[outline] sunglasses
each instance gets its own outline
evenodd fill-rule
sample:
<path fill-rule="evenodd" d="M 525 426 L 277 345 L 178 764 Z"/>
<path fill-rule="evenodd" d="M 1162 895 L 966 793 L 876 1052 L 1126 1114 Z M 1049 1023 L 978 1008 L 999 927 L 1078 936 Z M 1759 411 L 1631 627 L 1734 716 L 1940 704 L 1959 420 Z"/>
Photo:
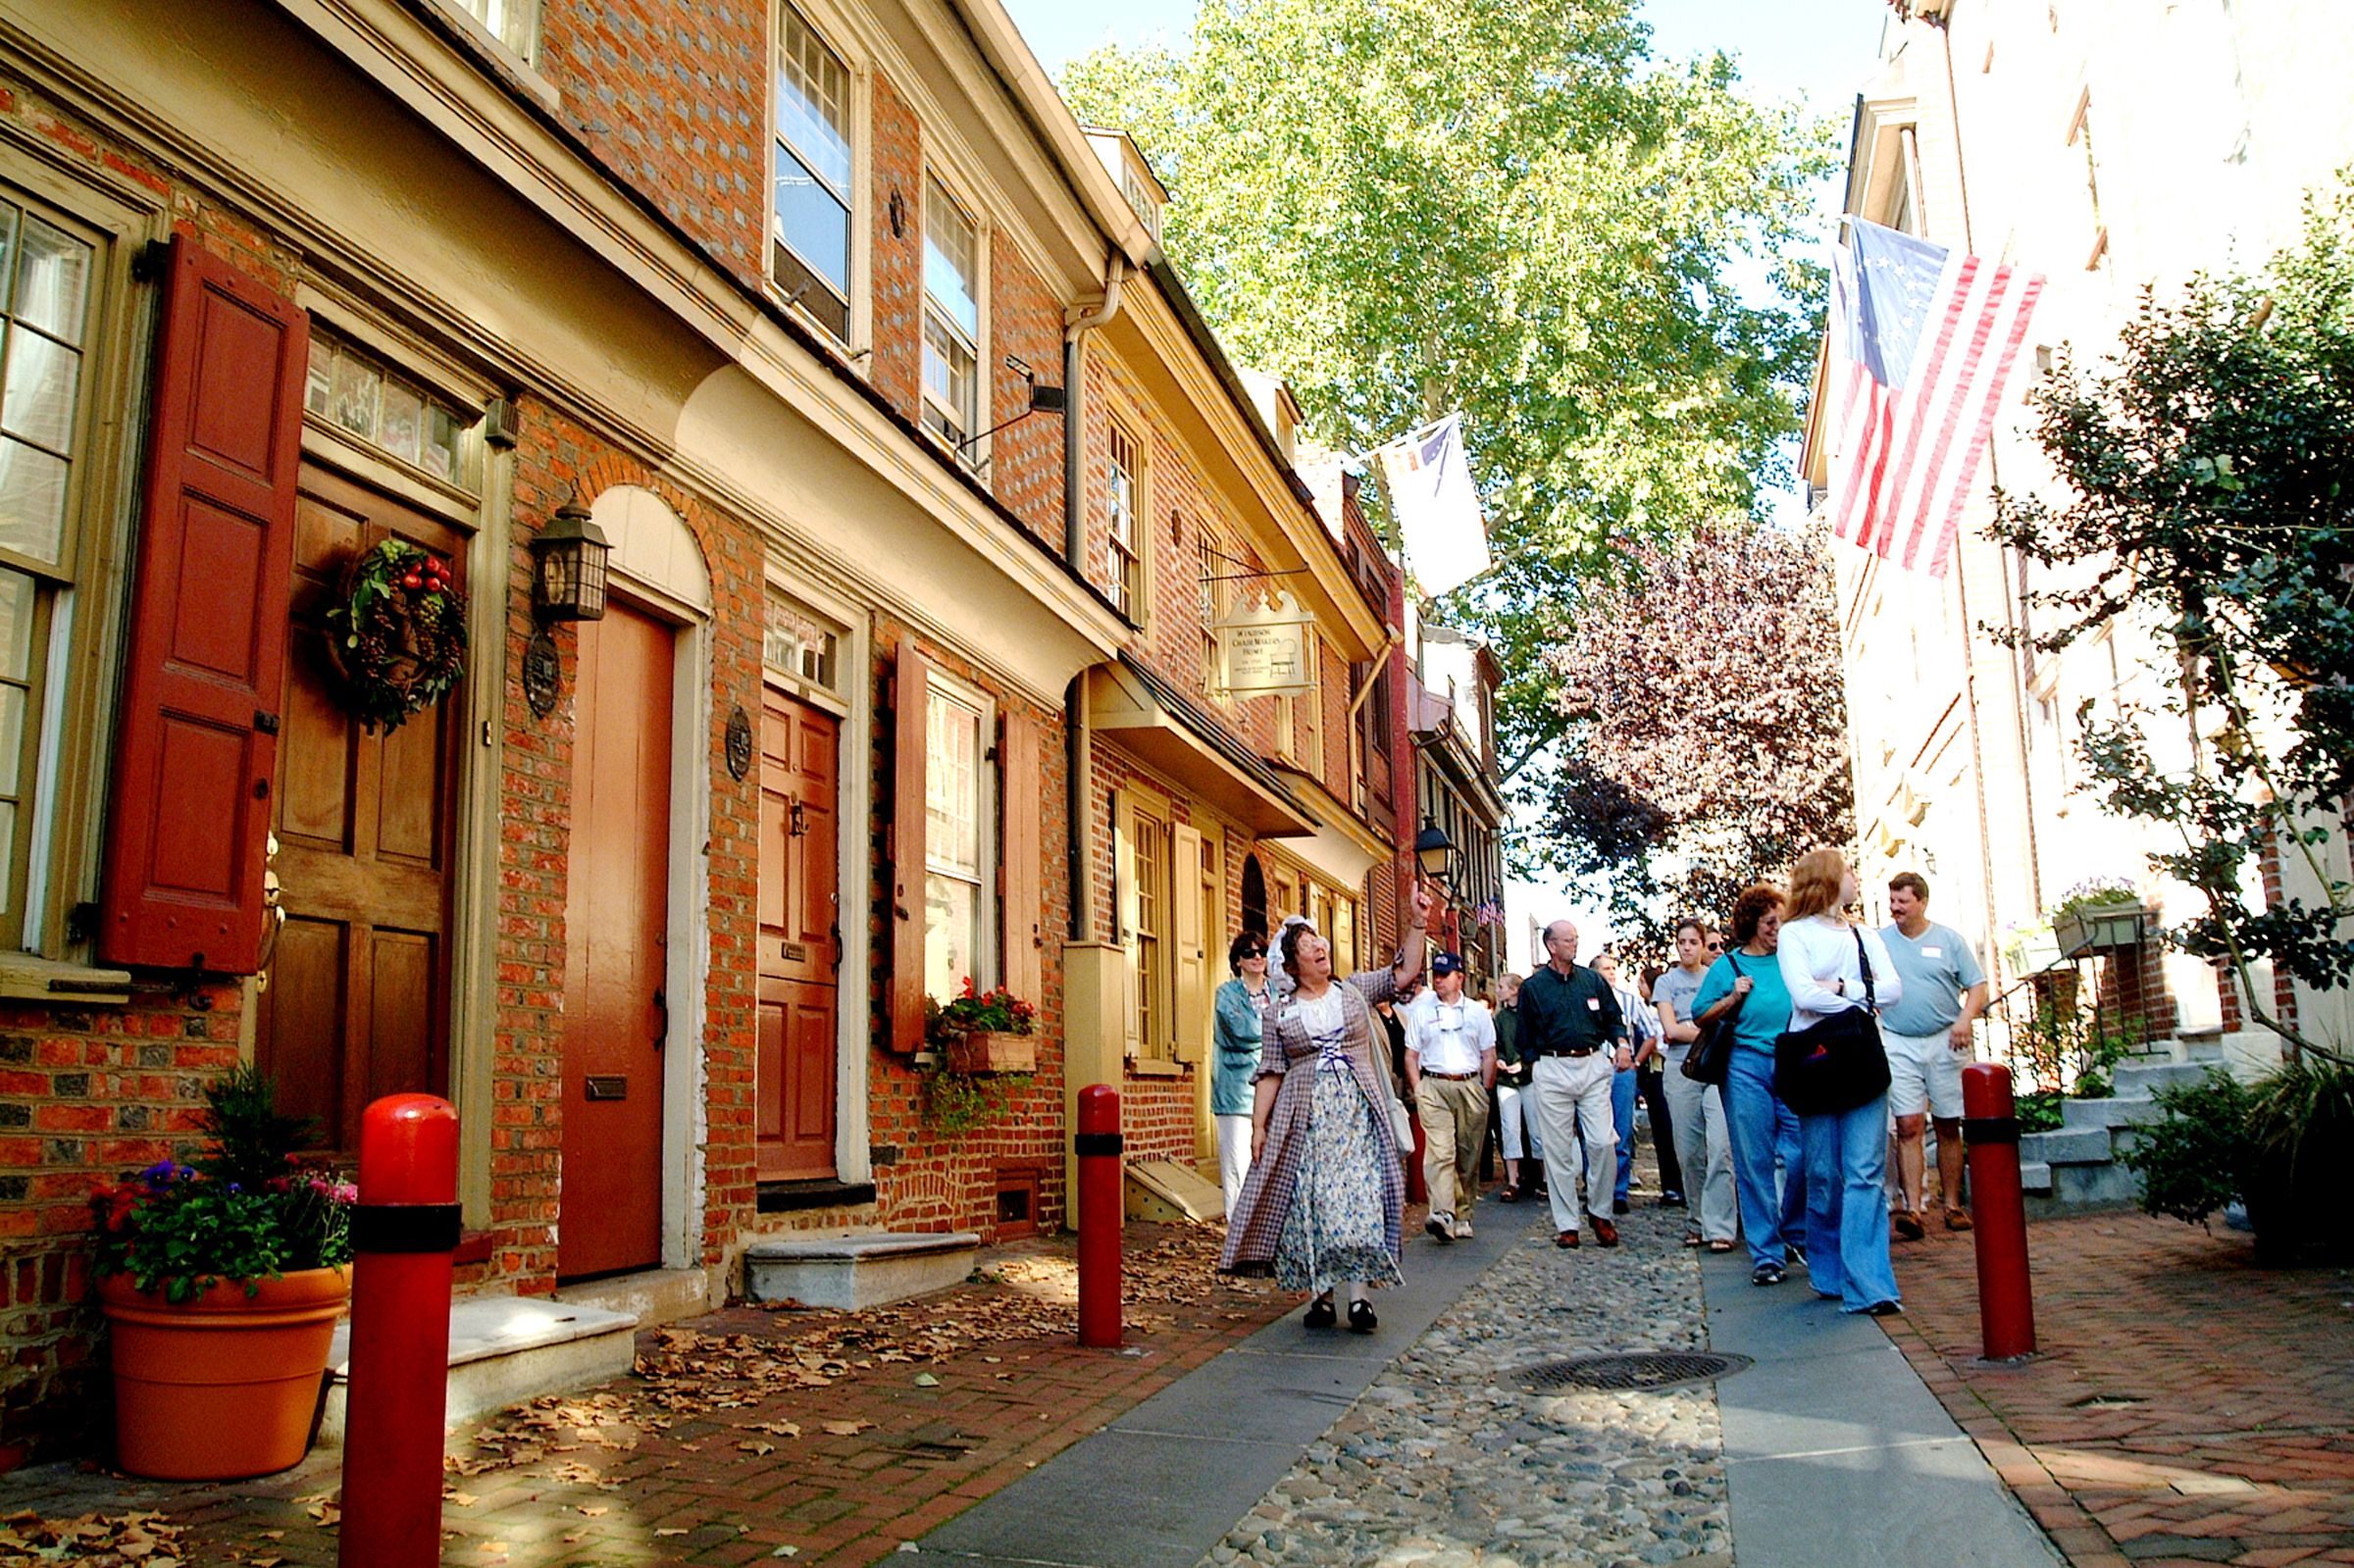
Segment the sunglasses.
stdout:
<path fill-rule="evenodd" d="M 1262 946 L 1251 946 L 1241 950 L 1240 957 L 1245 958 L 1262 957 L 1266 956 L 1268 950 Z"/>

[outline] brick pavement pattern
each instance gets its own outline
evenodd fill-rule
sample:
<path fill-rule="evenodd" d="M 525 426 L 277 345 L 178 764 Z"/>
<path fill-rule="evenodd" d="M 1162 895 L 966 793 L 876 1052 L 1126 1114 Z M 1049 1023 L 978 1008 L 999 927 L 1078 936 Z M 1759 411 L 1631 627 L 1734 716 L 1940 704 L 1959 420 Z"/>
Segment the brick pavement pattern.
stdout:
<path fill-rule="evenodd" d="M 806 1314 L 741 1306 L 640 1336 L 640 1369 L 663 1363 L 691 1374 L 674 1385 L 634 1377 L 458 1426 L 448 1442 L 442 1562 L 450 1568 L 615 1568 L 619 1565 L 869 1564 L 960 1512 L 1300 1303 L 1264 1283 L 1218 1280 L 1210 1271 L 1221 1231 L 1130 1223 L 1126 1253 L 1131 1262 L 1165 1239 L 1169 1264 L 1130 1287 L 1125 1346 L 1081 1350 L 1069 1315 L 1071 1237 L 995 1252 L 981 1279 L 922 1300 L 919 1315 L 946 1325 L 981 1324 L 941 1360 L 859 1344 L 829 1354 L 825 1372 L 792 1353 L 816 1319 Z M 185 1563 L 217 1568 L 333 1568 L 340 1455 L 328 1451 L 280 1476 L 221 1485 L 170 1486 L 59 1465 L 0 1478 L 0 1514 L 29 1508 L 51 1518 L 156 1508 L 184 1530 Z M 766 1361 L 765 1379 L 733 1378 L 726 1370 Z M 1043 1312 L 1007 1299 L 1013 1290 L 1045 1299 Z M 852 1327 L 859 1315 L 825 1315 Z"/>
<path fill-rule="evenodd" d="M 2354 1564 L 2354 1269 L 2259 1270 L 2247 1237 L 2134 1213 L 2105 1213 L 2035 1223 L 2028 1232 L 2040 1356 L 2020 1368 L 1982 1366 L 1971 1238 L 1932 1231 L 1931 1239 L 1895 1248 L 1908 1316 L 1882 1321 L 1893 1340 L 2076 1568 L 2166 1568 L 2222 1563 L 2261 1568 L 2303 1562 Z"/>

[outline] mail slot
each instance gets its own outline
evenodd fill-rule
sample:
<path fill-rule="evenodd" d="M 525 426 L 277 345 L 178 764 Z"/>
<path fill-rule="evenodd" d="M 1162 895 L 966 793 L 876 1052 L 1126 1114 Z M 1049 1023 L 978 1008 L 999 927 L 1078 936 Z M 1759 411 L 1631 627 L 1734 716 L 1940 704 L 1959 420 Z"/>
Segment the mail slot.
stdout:
<path fill-rule="evenodd" d="M 587 1098 L 591 1101 L 627 1099 L 628 1091 L 628 1075 L 588 1075 L 586 1081 Z"/>
<path fill-rule="evenodd" d="M 786 961 L 799 962 L 806 961 L 808 954 L 807 944 L 793 941 L 786 941 L 781 944 L 781 955 Z"/>

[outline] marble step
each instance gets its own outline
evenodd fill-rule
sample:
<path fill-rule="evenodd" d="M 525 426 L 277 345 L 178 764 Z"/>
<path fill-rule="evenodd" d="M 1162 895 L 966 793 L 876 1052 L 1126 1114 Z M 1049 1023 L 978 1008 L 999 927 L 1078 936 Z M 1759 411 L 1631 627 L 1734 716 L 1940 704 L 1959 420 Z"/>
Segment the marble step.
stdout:
<path fill-rule="evenodd" d="M 846 1310 L 857 1310 L 942 1290 L 965 1281 L 979 1261 L 979 1237 L 975 1232 L 937 1233 L 856 1233 L 780 1238 L 751 1243 L 744 1253 L 745 1292 L 751 1299 Z"/>
<path fill-rule="evenodd" d="M 634 1364 L 637 1316 L 591 1305 L 533 1297 L 500 1295 L 457 1298 L 450 1304 L 450 1341 L 445 1420 L 454 1421 L 543 1396 L 626 1376 Z M 318 1438 L 319 1446 L 339 1446 L 345 1440 L 349 1361 L 349 1320 L 337 1325 L 330 1352 L 330 1382 Z"/>

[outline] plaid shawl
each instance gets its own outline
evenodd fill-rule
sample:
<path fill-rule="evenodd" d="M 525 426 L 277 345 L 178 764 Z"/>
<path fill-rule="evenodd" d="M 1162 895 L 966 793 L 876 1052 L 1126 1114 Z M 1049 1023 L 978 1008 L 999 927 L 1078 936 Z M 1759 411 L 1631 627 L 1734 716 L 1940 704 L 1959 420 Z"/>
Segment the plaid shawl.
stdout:
<path fill-rule="evenodd" d="M 1309 1131 L 1317 1051 L 1288 997 L 1278 1001 L 1271 986 L 1262 1006 L 1265 1019 L 1260 1062 L 1253 1081 L 1271 1076 L 1282 1079 L 1271 1113 L 1265 1148 L 1252 1167 L 1233 1214 L 1228 1216 L 1228 1236 L 1217 1267 L 1221 1273 L 1270 1276 L 1281 1234 L 1292 1205 Z M 1387 1036 L 1377 1053 L 1370 1040 L 1379 1028 L 1370 1006 L 1395 994 L 1393 972 L 1387 968 L 1357 973 L 1339 983 L 1347 1021 L 1347 1054 L 1359 1088 L 1371 1110 L 1379 1146 L 1389 1154 L 1380 1164 L 1388 1247 L 1393 1257 L 1401 1255 L 1405 1182 L 1386 1108 L 1393 1091 L 1373 1075 L 1386 1071 Z M 1294 1075 L 1289 1069 L 1303 1062 L 1307 1070 Z"/>

